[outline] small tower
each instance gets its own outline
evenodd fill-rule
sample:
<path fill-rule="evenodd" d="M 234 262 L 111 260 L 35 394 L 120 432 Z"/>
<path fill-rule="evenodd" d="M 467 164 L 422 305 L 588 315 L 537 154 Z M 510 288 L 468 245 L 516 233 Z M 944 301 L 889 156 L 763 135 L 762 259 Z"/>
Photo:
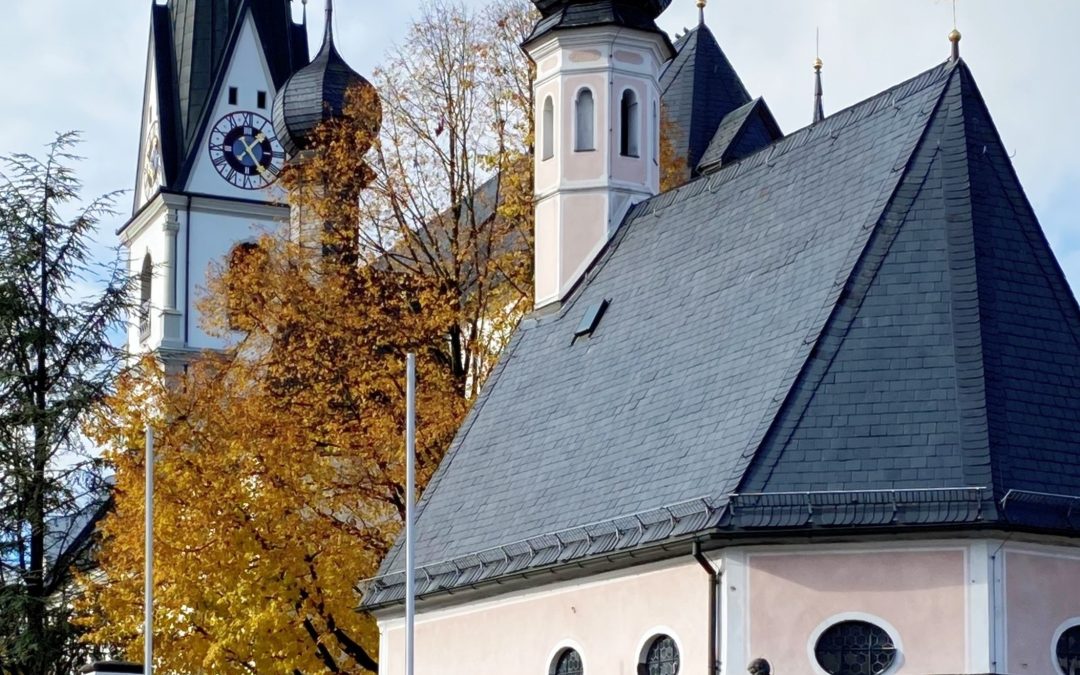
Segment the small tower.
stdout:
<path fill-rule="evenodd" d="M 296 72 L 284 85 L 275 98 L 272 112 L 273 126 L 290 163 L 294 164 L 308 160 L 315 140 L 315 131 L 321 123 L 344 117 L 350 94 L 359 96 L 368 106 L 360 123 L 369 130 L 372 138 L 377 134 L 381 123 L 381 108 L 374 86 L 349 66 L 339 54 L 333 41 L 333 0 L 327 0 L 325 32 L 321 48 L 310 64 Z M 304 210 L 304 197 L 290 200 L 290 221 L 293 236 L 327 252 L 326 224 L 315 214 Z M 358 192 L 367 183 L 370 170 L 358 159 L 355 174 L 355 180 L 350 187 Z M 326 189 L 326 185 L 303 185 L 295 189 L 319 191 Z M 357 158 L 363 157 L 369 146 L 355 148 Z"/>
<path fill-rule="evenodd" d="M 533 0 L 542 17 L 522 46 L 538 66 L 533 90 L 538 123 L 535 162 L 535 304 L 537 308 L 563 300 L 634 204 L 659 192 L 659 71 L 675 52 L 668 38 L 654 22 L 671 0 L 601 0 L 584 4 L 570 0 Z"/>

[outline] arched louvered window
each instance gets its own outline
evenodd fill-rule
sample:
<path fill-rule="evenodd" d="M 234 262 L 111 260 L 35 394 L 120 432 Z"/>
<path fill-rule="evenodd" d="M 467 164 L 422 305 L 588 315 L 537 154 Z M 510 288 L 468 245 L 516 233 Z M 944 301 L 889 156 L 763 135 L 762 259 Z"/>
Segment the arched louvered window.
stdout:
<path fill-rule="evenodd" d="M 544 102 L 542 113 L 542 127 L 541 131 L 542 157 L 543 160 L 551 159 L 554 154 L 554 106 L 552 96 L 547 96 Z"/>
<path fill-rule="evenodd" d="M 554 661 L 550 670 L 551 675 L 583 675 L 584 671 L 581 656 L 576 650 L 568 648 L 560 652 Z"/>
<path fill-rule="evenodd" d="M 652 639 L 644 653 L 643 660 L 639 665 L 638 670 L 639 675 L 677 675 L 680 671 L 680 658 L 678 646 L 672 637 L 665 635 L 659 635 Z"/>
<path fill-rule="evenodd" d="M 1062 632 L 1055 646 L 1055 651 L 1058 666 L 1062 675 L 1080 675 L 1080 625 L 1075 625 Z"/>
<path fill-rule="evenodd" d="M 837 623 L 831 626 L 821 634 L 815 646 L 815 656 L 821 668 L 831 675 L 880 675 L 887 672 L 894 662 L 897 651 L 892 638 L 883 628 L 865 621 L 850 620 Z"/>
<path fill-rule="evenodd" d="M 252 267 L 256 262 L 259 246 L 252 242 L 242 242 L 233 247 L 229 254 L 228 265 L 226 309 L 229 328 L 233 330 L 245 330 L 246 326 L 243 315 L 251 309 L 251 299 L 245 293 L 245 289 L 249 288 L 248 284 L 243 283 L 243 275 L 251 273 Z"/>
<path fill-rule="evenodd" d="M 139 277 L 140 287 L 140 299 L 138 309 L 138 323 L 140 334 L 140 338 L 144 340 L 149 337 L 150 331 L 150 322 L 152 291 L 153 266 L 151 254 L 148 251 L 144 257 Z"/>
<path fill-rule="evenodd" d="M 587 151 L 595 149 L 594 140 L 594 99 L 591 90 L 583 87 L 578 93 L 575 102 L 575 151 Z"/>
<path fill-rule="evenodd" d="M 634 157 L 639 157 L 640 123 L 640 107 L 636 93 L 631 89 L 627 89 L 622 93 L 620 108 L 620 155 Z"/>

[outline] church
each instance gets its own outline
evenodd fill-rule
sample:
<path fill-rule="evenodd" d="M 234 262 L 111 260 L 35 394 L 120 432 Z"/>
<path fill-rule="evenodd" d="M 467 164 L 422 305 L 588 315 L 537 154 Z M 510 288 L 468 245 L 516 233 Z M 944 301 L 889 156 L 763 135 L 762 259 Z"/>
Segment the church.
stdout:
<path fill-rule="evenodd" d="M 846 110 L 826 116 L 818 103 L 812 125 L 783 135 L 763 99 L 752 99 L 703 24 L 674 44 L 654 23 L 668 0 L 534 0 L 541 17 L 523 47 L 536 63 L 536 310 L 519 327 L 419 503 L 416 524 L 416 673 L 644 675 L 768 673 L 850 675 L 1020 673 L 1075 675 L 1080 667 L 1080 311 L 1006 153 L 955 31 L 950 58 Z M 362 582 L 363 606 L 380 621 L 382 675 L 404 671 L 404 554 L 400 540 L 376 578 Z M 693 164 L 692 177 L 679 188 L 658 195 L 658 107 L 662 101 L 679 118 Z"/>
<path fill-rule="evenodd" d="M 655 23 L 671 0 L 533 0 L 541 17 L 523 47 L 535 64 L 535 311 L 519 326 L 417 507 L 416 672 L 427 674 L 648 675 L 765 673 L 851 675 L 1024 673 L 1080 675 L 1080 310 L 1020 184 L 954 31 L 950 58 L 850 108 L 825 116 L 819 89 L 811 125 L 784 135 L 763 98 L 753 98 L 703 20 L 673 42 Z M 171 0 L 153 6 L 134 214 L 118 233 L 143 284 L 128 343 L 173 363 L 219 343 L 201 331 L 194 301 L 208 268 L 291 217 L 273 180 L 318 120 L 340 112 L 345 88 L 364 82 L 336 54 L 329 22 L 319 53 L 309 61 L 306 24 L 293 21 L 289 0 Z M 362 608 L 379 620 L 381 675 L 404 674 L 405 555 L 400 541 L 375 579 L 359 580 Z M 687 180 L 660 195 L 661 111 L 670 117 Z"/>

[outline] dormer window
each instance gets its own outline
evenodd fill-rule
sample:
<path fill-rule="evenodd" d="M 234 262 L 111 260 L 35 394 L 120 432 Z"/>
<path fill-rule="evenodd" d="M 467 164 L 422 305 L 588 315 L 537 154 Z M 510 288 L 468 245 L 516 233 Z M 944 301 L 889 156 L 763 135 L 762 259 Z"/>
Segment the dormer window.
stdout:
<path fill-rule="evenodd" d="M 639 157 L 640 117 L 640 107 L 636 93 L 631 89 L 625 89 L 622 95 L 620 110 L 620 152 L 621 156 Z"/>
<path fill-rule="evenodd" d="M 554 108 L 552 96 L 547 96 L 544 102 L 542 114 L 542 127 L 541 131 L 542 155 L 543 160 L 551 159 L 554 154 Z"/>
<path fill-rule="evenodd" d="M 578 93 L 575 102 L 575 138 L 574 147 L 575 151 L 590 151 L 595 149 L 594 140 L 594 99 L 591 90 L 583 87 Z"/>

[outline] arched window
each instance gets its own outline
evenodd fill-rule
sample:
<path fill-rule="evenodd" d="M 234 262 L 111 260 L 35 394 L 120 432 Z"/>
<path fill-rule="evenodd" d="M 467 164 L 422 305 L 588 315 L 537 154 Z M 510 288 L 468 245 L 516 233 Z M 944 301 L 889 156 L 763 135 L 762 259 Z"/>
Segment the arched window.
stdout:
<path fill-rule="evenodd" d="M 138 322 L 140 334 L 140 338 L 144 340 L 149 337 L 150 331 L 150 317 L 152 293 L 152 288 L 153 266 L 151 255 L 148 251 L 144 257 L 139 279 L 140 283 L 140 300 L 138 310 Z"/>
<path fill-rule="evenodd" d="M 1056 643 L 1055 650 L 1058 665 L 1062 675 L 1080 675 L 1080 625 L 1075 625 L 1062 632 Z"/>
<path fill-rule="evenodd" d="M 583 675 L 583 664 L 580 655 L 576 650 L 568 648 L 560 652 L 553 663 L 550 671 L 551 675 Z"/>
<path fill-rule="evenodd" d="M 552 158 L 554 154 L 554 108 L 552 96 L 547 96 L 544 102 L 542 114 L 542 159 L 545 160 Z"/>
<path fill-rule="evenodd" d="M 634 157 L 639 157 L 640 121 L 640 108 L 637 96 L 632 89 L 625 89 L 622 95 L 620 113 L 620 155 Z"/>
<path fill-rule="evenodd" d="M 226 309 L 229 328 L 233 330 L 245 330 L 244 316 L 250 305 L 250 297 L 245 290 L 249 288 L 242 277 L 251 272 L 251 266 L 256 263 L 257 254 L 259 250 L 258 244 L 250 242 L 242 242 L 233 247 L 229 255 L 228 264 Z"/>
<path fill-rule="evenodd" d="M 865 621 L 850 620 L 837 623 L 829 627 L 821 634 L 815 646 L 815 656 L 821 668 L 831 675 L 880 675 L 888 670 L 895 661 L 897 650 L 890 635 L 881 627 Z"/>
<path fill-rule="evenodd" d="M 575 104 L 575 151 L 588 151 L 594 149 L 594 104 L 593 95 L 590 89 L 584 88 L 578 92 Z"/>
<path fill-rule="evenodd" d="M 679 674 L 680 660 L 679 651 L 674 639 L 666 635 L 660 635 L 653 638 L 645 652 L 643 660 L 638 669 L 639 675 L 675 675 Z"/>

